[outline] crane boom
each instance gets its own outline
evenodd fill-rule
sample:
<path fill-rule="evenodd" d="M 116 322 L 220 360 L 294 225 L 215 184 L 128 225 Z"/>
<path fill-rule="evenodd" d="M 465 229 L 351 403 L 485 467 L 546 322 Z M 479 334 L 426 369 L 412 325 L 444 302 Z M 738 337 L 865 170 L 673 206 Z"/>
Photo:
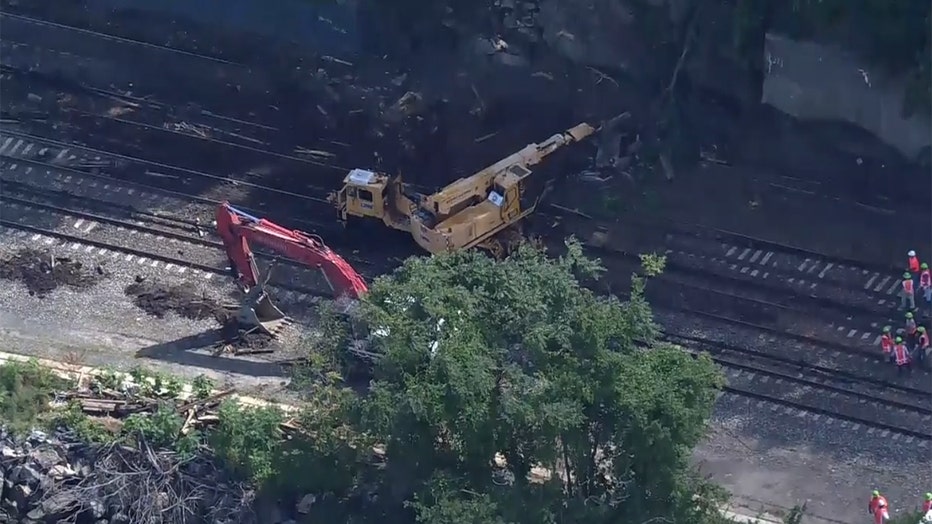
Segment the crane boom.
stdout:
<path fill-rule="evenodd" d="M 244 286 L 251 289 L 259 284 L 259 273 L 249 242 L 254 241 L 298 262 L 321 270 L 336 295 L 357 299 L 368 291 L 365 281 L 346 260 L 327 246 L 319 236 L 295 230 L 290 230 L 265 219 L 255 217 L 233 207 L 227 201 L 217 207 L 216 216 L 217 231 L 222 240 L 227 253 Z"/>

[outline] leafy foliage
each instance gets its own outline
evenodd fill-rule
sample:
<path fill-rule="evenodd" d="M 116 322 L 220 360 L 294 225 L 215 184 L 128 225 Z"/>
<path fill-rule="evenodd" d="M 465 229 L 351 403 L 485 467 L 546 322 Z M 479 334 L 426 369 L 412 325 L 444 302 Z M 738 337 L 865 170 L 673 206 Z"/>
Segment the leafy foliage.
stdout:
<path fill-rule="evenodd" d="M 238 476 L 253 481 L 256 485 L 263 486 L 277 473 L 276 468 L 281 447 L 281 438 L 280 425 L 283 421 L 283 414 L 277 408 L 269 407 L 242 409 L 235 402 L 225 402 L 220 409 L 218 426 L 211 434 L 211 443 L 216 454 Z"/>
<path fill-rule="evenodd" d="M 570 242 L 567 254 L 555 261 L 528 246 L 500 264 L 476 252 L 410 260 L 393 275 L 374 282 L 365 305 L 366 318 L 386 334 L 374 340 L 381 353 L 370 395 L 362 405 L 361 426 L 387 445 L 386 495 L 402 502 L 419 493 L 419 514 L 446 522 L 423 505 L 427 499 L 453 508 L 475 500 L 455 493 L 438 493 L 452 478 L 471 491 L 495 499 L 505 520 L 516 522 L 610 522 L 674 516 L 678 511 L 694 512 L 694 505 L 677 498 L 685 485 L 689 450 L 702 436 L 720 378 L 711 362 L 654 342 L 656 329 L 642 293 L 644 281 L 634 276 L 630 301 L 596 296 L 581 285 L 579 277 L 597 277 L 602 271 L 597 262 L 585 258 L 578 244 Z M 549 472 L 538 483 L 529 480 L 538 465 Z M 512 487 L 507 491 L 495 485 L 504 477 Z M 496 468 L 489 463 L 497 453 L 502 459 Z"/>
<path fill-rule="evenodd" d="M 70 382 L 57 376 L 47 369 L 40 366 L 34 361 L 26 362 L 9 362 L 0 366 L 0 419 L 10 426 L 15 431 L 24 431 L 30 429 L 41 415 L 49 410 L 49 404 L 56 392 L 66 388 Z"/>

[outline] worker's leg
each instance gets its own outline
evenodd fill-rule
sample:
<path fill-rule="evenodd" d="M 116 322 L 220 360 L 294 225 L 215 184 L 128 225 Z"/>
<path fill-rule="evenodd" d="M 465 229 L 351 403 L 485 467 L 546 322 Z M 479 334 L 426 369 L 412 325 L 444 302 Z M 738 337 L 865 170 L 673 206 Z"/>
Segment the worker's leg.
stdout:
<path fill-rule="evenodd" d="M 911 294 L 907 294 L 907 299 L 909 307 L 909 309 L 914 310 L 916 309 L 915 302 L 915 295 L 916 294 L 912 293 Z"/>

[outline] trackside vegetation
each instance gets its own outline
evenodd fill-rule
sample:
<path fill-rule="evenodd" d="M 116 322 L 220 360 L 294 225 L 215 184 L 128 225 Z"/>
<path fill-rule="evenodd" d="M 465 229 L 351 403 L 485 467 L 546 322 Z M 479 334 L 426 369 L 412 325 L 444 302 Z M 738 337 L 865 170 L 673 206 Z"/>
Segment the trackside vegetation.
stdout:
<path fill-rule="evenodd" d="M 353 319 L 327 311 L 321 332 L 307 341 L 308 359 L 293 381 L 301 409 L 287 413 L 276 407 L 245 407 L 228 400 L 216 412 L 216 423 L 199 431 L 185 431 L 185 417 L 166 402 L 165 407 L 129 415 L 113 425 L 87 416 L 76 406 L 49 407 L 56 393 L 74 387 L 32 362 L 0 365 L 3 417 L 8 426 L 21 431 L 38 425 L 66 427 L 89 442 L 152 446 L 177 452 L 178 457 L 208 455 L 232 477 L 252 485 L 260 498 L 292 502 L 313 493 L 308 522 L 467 524 L 670 522 L 693 524 L 727 524 L 718 509 L 728 495 L 690 468 L 690 451 L 703 437 L 722 378 L 710 358 L 693 356 L 656 340 L 657 329 L 643 291 L 649 276 L 632 275 L 626 301 L 594 293 L 585 285 L 604 275 L 599 262 L 585 257 L 579 244 L 568 242 L 564 255 L 554 259 L 527 245 L 500 263 L 476 252 L 407 260 L 395 273 L 376 279 Z M 180 390 L 177 379 L 138 369 L 133 382 L 150 384 L 136 394 L 169 398 Z M 214 386 L 201 377 L 191 391 L 194 398 L 208 398 Z M 346 348 L 353 338 L 375 357 L 362 361 Z M 119 380 L 106 374 L 96 377 L 93 387 L 113 390 Z M 647 275 L 662 271 L 663 258 L 646 257 Z"/>

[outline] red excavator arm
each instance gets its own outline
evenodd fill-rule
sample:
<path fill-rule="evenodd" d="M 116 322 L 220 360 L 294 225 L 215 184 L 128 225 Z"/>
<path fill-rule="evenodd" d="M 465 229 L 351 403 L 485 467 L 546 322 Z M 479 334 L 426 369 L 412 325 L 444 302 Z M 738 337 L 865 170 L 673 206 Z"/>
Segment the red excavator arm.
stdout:
<path fill-rule="evenodd" d="M 252 251 L 249 246 L 249 241 L 254 241 L 286 257 L 321 270 L 336 296 L 347 295 L 354 299 L 367 292 L 368 288 L 363 278 L 339 255 L 325 245 L 320 237 L 295 230 L 289 230 L 264 219 L 257 218 L 241 211 L 224 202 L 216 210 L 216 227 L 231 261 L 240 276 L 241 281 L 248 289 L 259 285 L 259 274 Z"/>

